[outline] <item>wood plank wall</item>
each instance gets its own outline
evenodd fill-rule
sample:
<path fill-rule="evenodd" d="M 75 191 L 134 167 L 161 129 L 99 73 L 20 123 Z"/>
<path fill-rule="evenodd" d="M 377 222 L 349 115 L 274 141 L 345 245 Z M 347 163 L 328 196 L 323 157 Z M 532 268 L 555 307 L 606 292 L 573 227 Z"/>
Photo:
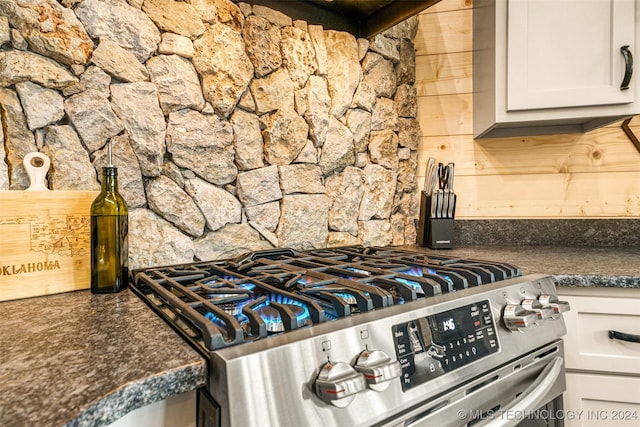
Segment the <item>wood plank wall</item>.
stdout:
<path fill-rule="evenodd" d="M 419 31 L 415 40 L 417 73 L 418 113 L 423 136 L 419 150 L 418 165 L 418 184 L 423 188 L 426 160 L 431 156 L 442 162 L 454 162 L 456 172 L 454 186 L 458 195 L 456 217 L 460 219 L 533 218 L 640 218 L 640 154 L 619 126 L 621 122 L 584 134 L 556 135 L 533 137 L 502 138 L 474 141 L 472 133 L 472 0 L 443 0 L 419 15 Z M 632 129 L 640 139 L 640 115 L 631 122 Z"/>

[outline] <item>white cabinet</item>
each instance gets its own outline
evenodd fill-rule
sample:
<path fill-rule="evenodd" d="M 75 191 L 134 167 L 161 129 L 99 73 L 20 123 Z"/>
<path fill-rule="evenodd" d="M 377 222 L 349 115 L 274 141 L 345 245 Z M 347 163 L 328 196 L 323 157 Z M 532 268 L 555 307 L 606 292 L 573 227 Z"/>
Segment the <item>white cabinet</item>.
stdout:
<path fill-rule="evenodd" d="M 570 302 L 571 311 L 564 313 L 567 330 L 565 341 L 565 359 L 567 389 L 564 395 L 564 405 L 567 427 L 582 426 L 640 426 L 640 352 L 640 343 L 630 342 L 609 338 L 609 331 L 616 331 L 640 336 L 640 289 L 576 288 L 558 288 L 561 299 Z"/>
<path fill-rule="evenodd" d="M 636 289 L 636 295 L 625 295 L 630 289 L 610 289 L 603 294 L 601 289 L 599 294 L 572 295 L 562 296 L 571 304 L 571 311 L 566 312 L 564 316 L 568 332 L 565 338 L 566 348 L 566 368 L 571 369 L 640 375 L 640 343 L 627 342 L 609 338 L 609 330 L 631 334 L 640 335 L 640 289 Z"/>
<path fill-rule="evenodd" d="M 566 377 L 567 391 L 564 395 L 565 427 L 626 427 L 637 427 L 640 423 L 640 377 L 634 377 L 615 375 L 605 375 L 571 372 L 567 372 Z"/>
<path fill-rule="evenodd" d="M 195 390 L 172 396 L 164 400 L 147 405 L 128 413 L 108 426 L 109 427 L 196 427 L 196 396 L 197 392 Z"/>
<path fill-rule="evenodd" d="M 633 91 L 620 89 L 625 72 L 625 59 L 621 47 L 630 45 L 634 39 L 634 0 L 592 0 L 584 1 L 530 0 L 508 1 L 507 34 L 507 110 L 511 111 L 630 103 L 634 101 Z"/>
<path fill-rule="evenodd" d="M 475 0 L 473 9 L 474 41 L 473 78 L 474 90 L 474 137 L 488 137 L 583 132 L 640 113 L 640 78 L 632 73 L 632 60 L 638 58 L 640 50 L 640 0 Z M 622 85 L 628 78 L 630 83 Z"/>

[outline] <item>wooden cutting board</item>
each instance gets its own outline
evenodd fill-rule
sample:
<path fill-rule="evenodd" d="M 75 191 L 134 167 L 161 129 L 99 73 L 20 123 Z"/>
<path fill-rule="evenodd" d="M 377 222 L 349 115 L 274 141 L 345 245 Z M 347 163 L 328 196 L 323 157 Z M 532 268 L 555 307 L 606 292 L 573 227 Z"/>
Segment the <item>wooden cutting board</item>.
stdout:
<path fill-rule="evenodd" d="M 90 288 L 90 205 L 99 192 L 95 191 L 49 191 L 44 184 L 44 179 L 50 160 L 40 153 L 29 153 L 24 162 L 33 184 L 26 191 L 0 191 L 0 301 L 31 297 Z M 28 162 L 39 159 L 35 166 Z"/>

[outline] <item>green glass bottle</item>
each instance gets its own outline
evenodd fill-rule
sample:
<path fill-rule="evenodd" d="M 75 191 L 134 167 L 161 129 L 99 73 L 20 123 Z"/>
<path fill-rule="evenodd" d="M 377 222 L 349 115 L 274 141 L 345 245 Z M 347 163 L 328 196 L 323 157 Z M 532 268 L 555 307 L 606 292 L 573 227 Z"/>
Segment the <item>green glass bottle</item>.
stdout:
<path fill-rule="evenodd" d="M 118 192 L 117 175 L 117 169 L 111 162 L 111 143 L 108 142 L 108 165 L 102 168 L 103 174 L 101 191 L 91 205 L 91 293 L 112 293 L 121 291 L 128 286 L 128 209 L 125 201 Z"/>

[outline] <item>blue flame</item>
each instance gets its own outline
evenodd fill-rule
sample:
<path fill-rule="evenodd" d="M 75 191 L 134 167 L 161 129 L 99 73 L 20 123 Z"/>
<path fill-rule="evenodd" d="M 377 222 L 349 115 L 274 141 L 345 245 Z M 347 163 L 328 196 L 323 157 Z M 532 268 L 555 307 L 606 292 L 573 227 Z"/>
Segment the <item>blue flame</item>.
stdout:
<path fill-rule="evenodd" d="M 310 314 L 307 306 L 303 303 L 284 295 L 276 294 L 269 294 L 268 296 L 269 300 L 268 300 L 267 304 L 272 301 L 282 304 L 294 305 L 299 307 L 303 309 L 303 311 L 296 315 L 296 320 L 299 325 L 304 323 L 310 318 Z"/>
<path fill-rule="evenodd" d="M 268 302 L 264 302 L 266 303 L 261 304 L 254 308 L 254 312 L 255 311 L 260 314 L 260 316 L 265 323 L 268 331 L 279 331 L 284 330 L 281 318 L 278 311 L 274 309 L 270 312 L 267 310 L 259 310 L 269 306 Z"/>
<path fill-rule="evenodd" d="M 448 275 L 444 274 L 439 274 L 435 269 L 427 267 L 423 269 L 423 267 L 415 266 L 411 266 L 408 270 L 402 271 L 403 274 L 415 276 L 420 277 L 424 277 L 423 271 L 426 270 L 427 274 L 438 275 L 444 279 L 452 285 L 454 285 L 453 281 Z"/>
<path fill-rule="evenodd" d="M 223 327 L 221 328 L 226 328 L 226 324 L 225 323 L 222 319 L 211 312 L 208 312 L 203 316 L 218 326 Z M 241 313 L 240 313 L 236 315 L 235 316 L 239 323 L 244 323 L 248 321 L 248 319 Z"/>
<path fill-rule="evenodd" d="M 345 300 L 348 304 L 353 305 L 351 304 L 356 304 L 357 301 L 355 297 L 351 294 L 343 292 L 336 292 L 335 295 Z"/>
<path fill-rule="evenodd" d="M 248 318 L 241 312 L 242 307 L 250 301 L 245 301 L 238 303 L 234 306 L 233 312 L 228 311 L 230 310 L 225 310 L 228 313 L 234 316 L 239 323 L 242 324 L 248 322 Z M 207 312 L 203 316 L 215 324 L 225 329 L 226 325 L 223 319 L 217 316 L 211 312 Z M 225 309 L 223 305 L 221 308 L 224 310 Z"/>
<path fill-rule="evenodd" d="M 302 285 L 315 282 L 315 281 L 316 280 L 311 277 L 307 276 L 302 276 L 304 277 L 299 278 L 296 283 Z"/>
<path fill-rule="evenodd" d="M 412 266 L 407 270 L 401 272 L 404 274 L 419 277 L 423 277 L 423 271 L 422 267 L 414 266 Z"/>
<path fill-rule="evenodd" d="M 439 273 L 435 270 L 431 268 L 427 268 L 427 272 L 430 274 L 437 275 L 441 277 L 446 280 L 449 284 L 454 285 L 454 283 L 453 281 L 448 275 Z"/>
<path fill-rule="evenodd" d="M 407 285 L 414 289 L 416 293 L 420 294 L 424 294 L 424 291 L 421 285 L 417 282 L 410 280 L 396 277 L 395 280 L 402 283 Z"/>
<path fill-rule="evenodd" d="M 338 319 L 338 316 L 333 313 L 331 313 L 327 311 L 325 311 L 325 319 L 328 321 L 330 321 Z"/>

